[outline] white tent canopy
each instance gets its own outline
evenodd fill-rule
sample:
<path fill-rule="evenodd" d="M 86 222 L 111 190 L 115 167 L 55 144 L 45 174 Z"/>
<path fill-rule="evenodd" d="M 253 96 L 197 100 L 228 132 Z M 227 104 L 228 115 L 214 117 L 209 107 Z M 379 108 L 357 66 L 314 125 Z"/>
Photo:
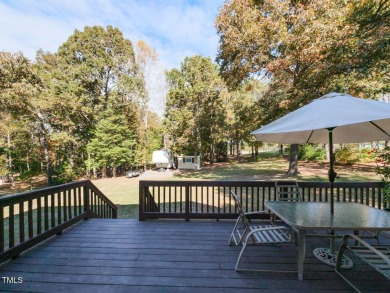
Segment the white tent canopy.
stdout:
<path fill-rule="evenodd" d="M 333 131 L 333 143 L 350 143 L 365 142 L 383 140 L 390 140 L 390 104 L 378 101 L 358 98 L 352 96 L 348 94 L 330 93 L 315 100 L 309 104 L 263 127 L 252 132 L 257 140 L 267 142 L 295 144 L 308 143 L 329 143 L 328 128 L 335 128 Z"/>

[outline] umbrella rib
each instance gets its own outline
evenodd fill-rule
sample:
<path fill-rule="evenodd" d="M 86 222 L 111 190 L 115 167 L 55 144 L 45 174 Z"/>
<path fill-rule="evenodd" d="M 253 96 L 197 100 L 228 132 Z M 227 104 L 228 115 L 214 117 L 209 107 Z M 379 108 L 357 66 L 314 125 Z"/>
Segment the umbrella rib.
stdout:
<path fill-rule="evenodd" d="M 314 130 L 312 130 L 306 142 L 307 143 L 309 143 L 309 141 L 311 137 L 313 134 Z"/>
<path fill-rule="evenodd" d="M 379 126 L 373 122 L 372 121 L 368 121 L 382 132 L 388 136 L 390 136 L 390 134 L 388 133 Z"/>

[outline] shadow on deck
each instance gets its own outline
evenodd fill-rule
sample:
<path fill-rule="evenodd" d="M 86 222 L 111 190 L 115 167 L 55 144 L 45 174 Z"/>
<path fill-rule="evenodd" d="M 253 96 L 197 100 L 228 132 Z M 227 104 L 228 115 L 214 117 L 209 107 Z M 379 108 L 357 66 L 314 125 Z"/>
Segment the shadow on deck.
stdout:
<path fill-rule="evenodd" d="M 263 291 L 270 292 L 354 292 L 330 267 L 321 263 L 313 257 L 312 251 L 314 247 L 327 245 L 326 240 L 310 239 L 307 245 L 304 282 L 297 281 L 297 273 L 258 273 L 254 274 L 236 273 L 234 267 L 240 248 L 226 245 L 234 223 L 230 221 L 141 221 L 127 219 L 91 219 L 82 222 L 26 252 L 19 258 L 4 264 L 0 267 L 0 291 L 41 292 L 163 292 L 255 292 Z M 259 268 L 263 265 L 269 267 L 296 270 L 296 261 L 293 247 L 284 245 L 279 247 L 251 247 L 244 260 Z M 359 278 L 368 278 L 367 286 L 379 281 L 368 277 L 365 271 L 359 271 Z M 381 286 L 389 286 L 385 282 L 381 280 Z M 23 283 L 7 283 L 12 280 Z"/>

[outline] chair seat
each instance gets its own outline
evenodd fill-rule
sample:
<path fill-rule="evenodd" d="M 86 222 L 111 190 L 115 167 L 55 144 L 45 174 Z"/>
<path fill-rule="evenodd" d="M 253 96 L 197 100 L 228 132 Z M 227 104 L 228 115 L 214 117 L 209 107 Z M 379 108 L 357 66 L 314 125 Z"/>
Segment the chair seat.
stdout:
<path fill-rule="evenodd" d="M 253 235 L 255 239 L 255 243 L 253 244 L 265 244 L 278 243 L 291 242 L 289 231 L 290 230 L 285 227 L 281 226 L 269 225 L 266 225 L 262 226 L 250 226 L 250 230 L 249 235 Z M 265 229 L 267 228 L 272 228 L 270 229 Z"/>
<path fill-rule="evenodd" d="M 345 250 L 349 250 L 384 276 L 390 280 L 390 246 L 375 246 L 371 245 L 362 239 L 355 235 L 350 235 L 346 234 L 348 235 L 344 235 L 342 243 L 339 249 L 335 271 L 350 285 L 358 292 L 361 292 L 347 277 L 343 272 L 341 268 L 341 260 L 345 251 Z M 352 246 L 348 245 L 348 239 L 354 240 L 358 245 Z"/>
<path fill-rule="evenodd" d="M 237 272 L 248 271 L 254 271 L 256 270 L 241 268 L 239 267 L 241 259 L 245 250 L 248 245 L 270 245 L 282 243 L 292 243 L 292 235 L 290 238 L 290 229 L 284 226 L 268 225 L 250 225 L 246 215 L 252 214 L 254 213 L 246 213 L 243 211 L 239 197 L 237 196 L 235 192 L 231 191 L 231 195 L 235 202 L 236 208 L 239 214 L 230 237 L 229 241 L 229 245 L 238 245 L 242 244 L 241 250 L 237 260 L 235 269 Z M 268 271 L 273 271 L 271 270 L 265 270 Z"/>

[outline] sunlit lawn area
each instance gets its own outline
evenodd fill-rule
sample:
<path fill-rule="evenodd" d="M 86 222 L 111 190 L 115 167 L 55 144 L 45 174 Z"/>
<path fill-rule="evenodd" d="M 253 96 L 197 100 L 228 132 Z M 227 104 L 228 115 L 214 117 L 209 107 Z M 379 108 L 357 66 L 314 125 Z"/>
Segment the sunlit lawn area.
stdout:
<path fill-rule="evenodd" d="M 93 180 L 93 182 L 103 193 L 119 207 L 118 212 L 119 218 L 138 218 L 139 186 L 139 180 L 258 180 L 295 179 L 299 181 L 327 181 L 327 176 L 328 164 L 324 162 L 299 162 L 299 166 L 300 174 L 295 177 L 287 176 L 286 171 L 288 168 L 288 159 L 272 157 L 272 154 L 262 154 L 262 159 L 258 162 L 247 162 L 247 158 L 240 162 L 233 160 L 228 163 L 217 163 L 212 166 L 204 166 L 200 171 L 178 171 L 174 172 L 168 171 L 164 172 L 150 171 L 139 177 L 133 178 L 122 177 Z M 380 179 L 375 172 L 375 164 L 356 164 L 351 166 L 336 165 L 335 169 L 338 174 L 337 181 L 379 181 Z M 15 216 L 15 232 L 18 236 L 18 216 Z M 6 194 L 12 193 L 12 190 L 7 190 Z M 4 235 L 8 236 L 7 228 Z M 34 218 L 37 214 L 34 210 Z M 18 209 L 14 214 L 18 214 Z"/>
<path fill-rule="evenodd" d="M 143 176 L 131 179 L 123 177 L 94 180 L 93 183 L 119 207 L 119 217 L 125 218 L 127 217 L 138 218 L 138 202 L 139 180 L 205 180 L 260 180 L 293 179 L 300 181 L 327 181 L 327 177 L 328 163 L 319 163 L 299 162 L 299 166 L 300 174 L 294 178 L 285 174 L 288 167 L 288 160 L 280 158 L 265 158 L 258 162 L 244 162 L 240 163 L 236 161 L 228 163 L 218 163 L 213 166 L 206 166 L 198 171 L 177 171 L 174 176 L 159 174 L 158 178 Z M 371 164 L 360 165 L 359 163 L 352 166 L 346 166 L 336 165 L 335 169 L 338 174 L 337 181 L 376 181 L 380 180 L 375 171 L 375 165 Z"/>

